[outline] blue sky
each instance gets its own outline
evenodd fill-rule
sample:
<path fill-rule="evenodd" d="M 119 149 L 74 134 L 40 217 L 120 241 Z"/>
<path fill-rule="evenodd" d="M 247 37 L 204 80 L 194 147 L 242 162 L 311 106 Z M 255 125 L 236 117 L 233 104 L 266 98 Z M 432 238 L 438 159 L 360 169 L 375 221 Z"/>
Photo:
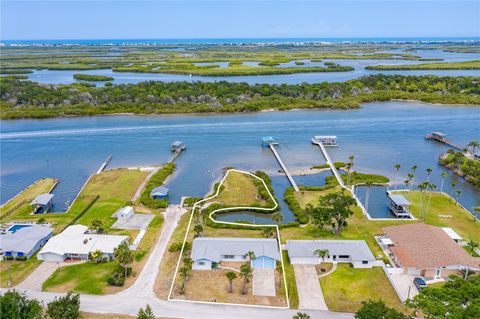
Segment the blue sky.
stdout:
<path fill-rule="evenodd" d="M 27 39 L 117 39 L 206 38 L 260 38 L 305 37 L 325 38 L 332 37 L 443 37 L 480 36 L 480 1 L 415 1 L 411 0 L 395 1 L 386 0 L 368 1 L 259 1 L 234 1 L 230 0 L 218 1 L 90 1 L 40 1 L 1 0 L 0 36 L 4 40 Z"/>

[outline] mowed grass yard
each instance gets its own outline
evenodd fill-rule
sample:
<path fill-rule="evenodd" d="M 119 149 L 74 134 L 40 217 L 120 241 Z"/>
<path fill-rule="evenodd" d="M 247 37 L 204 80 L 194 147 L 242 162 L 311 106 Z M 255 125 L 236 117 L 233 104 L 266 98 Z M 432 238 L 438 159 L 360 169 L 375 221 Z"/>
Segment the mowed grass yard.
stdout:
<path fill-rule="evenodd" d="M 110 275 L 117 266 L 116 261 L 105 263 L 100 263 L 90 262 L 62 267 L 55 271 L 53 275 L 46 280 L 43 285 L 43 290 L 55 292 L 62 292 L 71 291 L 79 293 L 92 294 L 103 294 L 108 285 L 107 280 Z"/>
<path fill-rule="evenodd" d="M 320 283 L 328 308 L 333 311 L 348 312 L 355 312 L 362 306 L 362 302 L 370 300 L 382 300 L 389 306 L 403 311 L 404 307 L 395 292 L 384 272 L 381 267 L 374 267 L 370 269 L 355 269 L 349 264 L 338 264 L 337 269 L 328 276 L 320 278 Z"/>
<path fill-rule="evenodd" d="M 458 205 L 456 205 L 455 200 L 444 194 L 436 192 L 437 193 L 432 193 L 429 210 L 427 214 L 426 223 L 432 225 L 440 227 L 448 227 L 452 228 L 467 241 L 471 239 L 478 242 L 480 241 L 480 222 L 474 222 L 474 217 Z M 419 218 L 419 213 L 421 206 L 421 193 L 418 191 L 413 191 L 408 194 L 405 192 L 396 192 L 406 197 L 412 203 L 411 211 L 415 217 Z M 451 217 L 442 217 L 439 215 L 448 215 Z M 429 194 L 427 193 L 426 199 L 428 200 Z"/>

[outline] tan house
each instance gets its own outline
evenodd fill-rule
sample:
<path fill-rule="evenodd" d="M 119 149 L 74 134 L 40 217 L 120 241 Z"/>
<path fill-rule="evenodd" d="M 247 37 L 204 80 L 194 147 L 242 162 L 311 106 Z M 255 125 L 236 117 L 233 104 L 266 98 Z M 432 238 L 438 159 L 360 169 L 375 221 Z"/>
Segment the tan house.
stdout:
<path fill-rule="evenodd" d="M 452 274 L 460 275 L 464 269 L 469 268 L 475 271 L 480 271 L 480 258 L 476 258 L 472 257 L 461 247 L 441 228 L 421 223 L 408 224 L 383 228 L 386 237 L 390 239 L 389 249 L 391 253 L 390 256 L 397 265 L 405 269 L 405 273 L 412 275 L 421 276 L 428 278 L 445 278 Z"/>

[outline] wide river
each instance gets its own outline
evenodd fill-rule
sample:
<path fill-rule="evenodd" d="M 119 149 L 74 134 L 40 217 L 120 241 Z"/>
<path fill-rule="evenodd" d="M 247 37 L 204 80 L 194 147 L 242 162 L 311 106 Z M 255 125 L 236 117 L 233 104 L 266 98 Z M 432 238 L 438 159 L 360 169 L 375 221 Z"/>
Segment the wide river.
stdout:
<path fill-rule="evenodd" d="M 30 80 L 42 83 L 59 84 L 68 84 L 80 81 L 73 79 L 74 74 L 79 73 L 112 76 L 115 84 L 133 84 L 145 81 L 158 81 L 169 82 L 182 81 L 193 82 L 197 81 L 208 82 L 220 81 L 239 82 L 245 82 L 251 84 L 263 83 L 270 84 L 290 84 L 330 82 L 342 82 L 364 76 L 377 74 L 422 75 L 453 76 L 480 76 L 480 70 L 417 70 L 395 71 L 378 71 L 364 69 L 371 65 L 391 65 L 433 63 L 435 62 L 383 59 L 342 60 L 332 59 L 325 59 L 320 62 L 312 62 L 308 60 L 300 60 L 304 65 L 296 65 L 294 61 L 282 64 L 277 67 L 299 67 L 324 66 L 324 62 L 333 62 L 345 66 L 352 66 L 354 70 L 346 72 L 321 72 L 275 75 L 241 76 L 203 76 L 175 74 L 155 73 L 114 72 L 110 69 L 88 70 L 83 71 L 73 70 L 33 70 L 32 74 L 27 74 Z M 409 53 L 425 58 L 443 59 L 443 62 L 459 62 L 480 59 L 480 54 L 470 53 L 447 52 L 440 50 L 417 50 Z M 221 67 L 227 67 L 228 63 L 224 62 L 208 63 L 209 64 L 217 64 Z M 243 62 L 247 65 L 255 65 L 259 62 Z M 404 53 L 401 49 L 387 52 Z M 103 86 L 104 82 L 96 82 L 96 86 Z"/>
<path fill-rule="evenodd" d="M 355 155 L 355 169 L 362 172 L 383 174 L 402 185 L 412 165 L 418 165 L 415 180 L 419 182 L 426 179 L 425 168 L 433 168 L 431 180 L 439 186 L 442 169 L 437 163 L 438 156 L 447 150 L 447 146 L 424 139 L 425 134 L 435 131 L 442 131 L 457 144 L 464 145 L 474 139 L 480 140 L 480 113 L 478 107 L 438 106 L 412 102 L 365 103 L 360 109 L 344 111 L 336 110 L 298 111 L 219 115 L 109 116 L 36 120 L 1 121 L 1 170 L 0 183 L 2 204 L 38 178 L 53 177 L 61 180 L 55 191 L 54 206 L 57 211 L 63 210 L 66 201 L 72 201 L 90 174 L 96 171 L 108 155 L 114 156 L 108 168 L 122 167 L 147 166 L 166 162 L 170 155 L 170 143 L 178 138 L 187 144 L 187 150 L 177 160 L 177 169 L 167 185 L 171 190 L 171 201 L 177 204 L 182 196 L 202 196 L 208 193 L 213 182 L 221 177 L 221 168 L 231 166 L 247 170 L 264 170 L 273 175 L 273 183 L 277 197 L 282 198 L 284 189 L 289 186 L 285 177 L 278 176 L 279 167 L 271 151 L 260 146 L 261 136 L 275 135 L 282 141 L 278 151 L 290 169 L 308 168 L 325 162 L 319 149 L 309 142 L 313 135 L 337 135 L 340 147 L 329 149 L 334 161 L 347 161 L 349 155 Z M 450 191 L 450 182 L 455 182 L 462 191 L 460 202 L 469 209 L 480 204 L 480 192 L 462 178 L 453 175 L 445 181 L 444 191 Z M 372 192 L 370 207 L 372 216 L 385 217 L 386 199 L 382 190 Z M 322 185 L 325 174 L 297 177 L 299 184 Z M 286 222 L 293 220 L 292 213 L 281 203 Z M 393 166 L 396 162 L 402 165 L 398 179 Z M 242 219 L 259 220 L 258 215 Z M 239 216 L 222 216 L 231 219 Z"/>

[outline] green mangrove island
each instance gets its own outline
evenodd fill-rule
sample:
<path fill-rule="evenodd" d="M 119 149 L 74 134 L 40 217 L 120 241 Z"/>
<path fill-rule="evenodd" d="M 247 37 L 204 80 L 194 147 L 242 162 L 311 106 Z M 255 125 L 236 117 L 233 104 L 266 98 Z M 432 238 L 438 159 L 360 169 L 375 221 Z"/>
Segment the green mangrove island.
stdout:
<path fill-rule="evenodd" d="M 113 77 L 107 76 L 98 75 L 82 74 L 75 74 L 74 73 L 73 78 L 77 80 L 88 81 L 113 81 L 114 79 Z"/>
<path fill-rule="evenodd" d="M 367 66 L 366 69 L 371 70 L 480 70 L 480 60 L 473 60 L 475 61 L 455 62 L 447 62 L 431 63 L 411 65 L 383 65 Z"/>
<path fill-rule="evenodd" d="M 397 99 L 404 100 L 417 100 L 431 103 L 480 105 L 480 77 L 455 77 L 380 75 L 372 75 L 344 82 L 293 85 L 283 84 L 278 85 L 219 82 L 175 82 L 169 83 L 149 81 L 136 84 L 119 84 L 96 88 L 86 83 L 68 84 L 70 85 L 42 84 L 10 78 L 2 78 L 0 82 L 0 110 L 2 119 L 37 118 L 125 113 L 146 114 L 183 113 L 206 113 L 249 112 L 265 110 L 278 110 L 328 108 L 345 109 L 358 108 L 362 102 L 385 101 Z"/>

